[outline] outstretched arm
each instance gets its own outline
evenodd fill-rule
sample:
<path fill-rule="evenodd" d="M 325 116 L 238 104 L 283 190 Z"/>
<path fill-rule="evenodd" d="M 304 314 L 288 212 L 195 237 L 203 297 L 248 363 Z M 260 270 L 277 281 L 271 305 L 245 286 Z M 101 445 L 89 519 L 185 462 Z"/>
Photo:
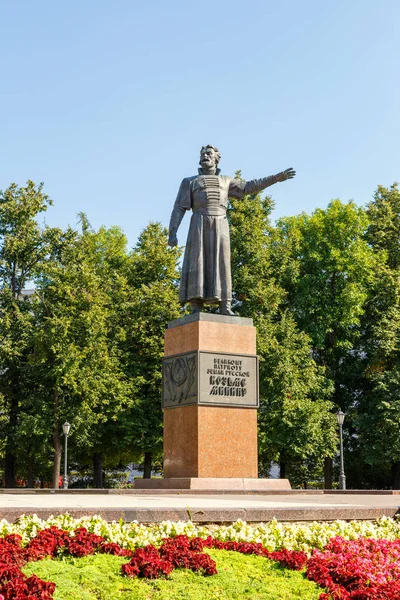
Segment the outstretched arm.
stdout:
<path fill-rule="evenodd" d="M 257 193 L 270 186 L 278 182 L 282 182 L 293 178 L 296 174 L 293 168 L 289 168 L 275 175 L 274 175 L 260 179 L 253 180 L 245 182 L 244 191 L 244 195 Z"/>

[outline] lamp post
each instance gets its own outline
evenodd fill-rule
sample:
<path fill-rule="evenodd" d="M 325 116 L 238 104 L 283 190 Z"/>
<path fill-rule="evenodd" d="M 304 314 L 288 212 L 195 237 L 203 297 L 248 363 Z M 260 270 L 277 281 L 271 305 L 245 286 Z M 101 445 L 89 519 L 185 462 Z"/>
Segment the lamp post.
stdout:
<path fill-rule="evenodd" d="M 62 427 L 63 427 L 63 433 L 65 437 L 65 441 L 64 462 L 64 468 L 63 485 L 63 489 L 68 489 L 68 485 L 67 464 L 67 442 L 70 429 L 71 425 L 67 422 L 65 422 Z"/>
<path fill-rule="evenodd" d="M 346 479 L 344 471 L 343 443 L 343 433 L 342 429 L 345 415 L 340 409 L 336 414 L 339 427 L 340 435 L 340 467 L 339 486 L 341 490 L 346 490 Z"/>

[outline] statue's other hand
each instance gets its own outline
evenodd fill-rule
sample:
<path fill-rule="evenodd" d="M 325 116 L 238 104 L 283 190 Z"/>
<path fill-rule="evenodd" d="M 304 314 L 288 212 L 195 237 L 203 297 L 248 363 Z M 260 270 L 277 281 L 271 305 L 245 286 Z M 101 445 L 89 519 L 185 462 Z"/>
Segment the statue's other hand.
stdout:
<path fill-rule="evenodd" d="M 168 245 L 172 247 L 174 247 L 178 245 L 178 240 L 176 234 L 171 234 L 169 237 L 168 241 Z"/>
<path fill-rule="evenodd" d="M 294 178 L 296 174 L 295 170 L 293 168 L 289 168 L 277 174 L 276 177 L 278 182 L 282 182 L 286 180 Z"/>

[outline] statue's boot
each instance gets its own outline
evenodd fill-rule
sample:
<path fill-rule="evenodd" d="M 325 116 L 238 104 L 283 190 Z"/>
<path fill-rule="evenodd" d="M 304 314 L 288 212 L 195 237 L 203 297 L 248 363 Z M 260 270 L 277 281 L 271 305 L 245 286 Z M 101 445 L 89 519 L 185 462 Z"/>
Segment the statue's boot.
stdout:
<path fill-rule="evenodd" d="M 219 304 L 219 313 L 223 315 L 232 316 L 238 316 L 238 314 L 233 311 L 231 307 L 231 302 L 232 301 L 229 300 L 225 301 L 221 301 Z"/>
<path fill-rule="evenodd" d="M 191 310 L 191 314 L 193 314 L 201 312 L 203 308 L 204 304 L 204 303 L 202 300 L 198 299 L 194 300 L 191 300 L 190 302 Z"/>

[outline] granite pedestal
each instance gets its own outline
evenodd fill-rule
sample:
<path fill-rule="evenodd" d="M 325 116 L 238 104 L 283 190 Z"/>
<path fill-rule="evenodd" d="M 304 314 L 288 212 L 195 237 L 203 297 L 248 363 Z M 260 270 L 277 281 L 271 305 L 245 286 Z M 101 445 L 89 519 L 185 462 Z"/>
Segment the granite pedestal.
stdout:
<path fill-rule="evenodd" d="M 163 369 L 164 448 L 164 479 L 137 480 L 134 487 L 152 489 L 195 489 L 242 490 L 291 489 L 288 480 L 258 479 L 257 419 L 258 397 L 258 360 L 256 354 L 256 331 L 251 319 L 202 313 L 198 313 L 171 322 L 165 334 L 165 355 Z"/>

